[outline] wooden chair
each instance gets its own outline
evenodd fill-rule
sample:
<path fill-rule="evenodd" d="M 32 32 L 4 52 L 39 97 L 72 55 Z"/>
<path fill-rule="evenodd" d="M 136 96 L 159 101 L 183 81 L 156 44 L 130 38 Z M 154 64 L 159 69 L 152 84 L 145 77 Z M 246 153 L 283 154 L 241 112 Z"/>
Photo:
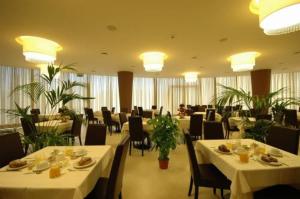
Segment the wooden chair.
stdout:
<path fill-rule="evenodd" d="M 150 145 L 150 139 L 148 133 L 144 131 L 143 130 L 142 118 L 140 116 L 136 116 L 134 117 L 129 117 L 129 126 L 130 142 L 129 153 L 131 156 L 131 151 L 132 145 L 136 142 L 140 144 L 139 146 L 140 146 L 142 153 L 142 157 L 144 154 L 144 150 L 146 147 L 144 142 L 146 138 L 148 142 L 148 145 Z"/>
<path fill-rule="evenodd" d="M 73 121 L 71 131 L 64 132 L 67 134 L 70 134 L 72 140 L 72 144 L 74 144 L 74 141 L 77 136 L 79 139 L 80 145 L 82 145 L 81 134 L 81 129 L 82 125 L 83 115 L 77 115 L 77 116 L 73 118 Z"/>
<path fill-rule="evenodd" d="M 151 109 L 154 110 L 158 109 L 157 108 L 157 106 L 156 105 L 152 105 Z"/>
<path fill-rule="evenodd" d="M 208 105 L 207 107 L 210 109 L 214 108 L 213 107 L 213 105 Z"/>
<path fill-rule="evenodd" d="M 117 121 L 113 121 L 111 116 L 111 112 L 109 111 L 103 111 L 102 113 L 105 126 L 109 129 L 110 134 L 112 135 L 112 127 L 115 126 L 116 131 L 119 132 L 120 132 L 120 127 L 118 122 Z"/>
<path fill-rule="evenodd" d="M 104 111 L 108 111 L 108 109 L 105 105 L 104 107 L 101 107 L 101 111 L 103 112 Z"/>
<path fill-rule="evenodd" d="M 272 115 L 270 114 L 257 114 L 256 116 L 256 120 L 267 120 L 271 121 L 272 119 Z"/>
<path fill-rule="evenodd" d="M 191 136 L 192 140 L 197 140 L 202 138 L 202 129 L 203 119 L 203 115 L 201 114 L 192 114 L 190 118 L 190 124 L 189 128 L 188 132 L 189 130 L 189 135 Z"/>
<path fill-rule="evenodd" d="M 85 143 L 85 145 L 105 145 L 106 141 L 106 129 L 105 125 L 101 124 L 88 124 L 86 136 Z"/>
<path fill-rule="evenodd" d="M 143 115 L 143 107 L 138 107 L 138 115 L 142 117 Z"/>
<path fill-rule="evenodd" d="M 298 128 L 296 127 L 298 127 L 297 114 L 297 110 L 290 109 L 286 109 L 285 112 L 285 126 L 290 126 Z"/>
<path fill-rule="evenodd" d="M 111 112 L 113 115 L 115 112 L 115 107 L 112 107 Z"/>
<path fill-rule="evenodd" d="M 128 121 L 126 113 L 122 112 L 119 113 L 119 118 L 121 126 L 121 128 L 124 126 L 122 125 Z"/>
<path fill-rule="evenodd" d="M 27 139 L 28 139 L 32 141 L 33 143 L 36 140 L 37 132 L 36 126 L 35 125 L 30 118 L 30 117 L 26 118 L 20 118 L 21 124 L 23 131 L 25 137 L 26 135 Z M 25 146 L 25 153 L 26 155 L 29 147 L 29 144 L 26 143 Z"/>
<path fill-rule="evenodd" d="M 206 111 L 206 121 L 215 121 L 215 109 L 211 109 L 207 108 Z"/>
<path fill-rule="evenodd" d="M 121 199 L 122 197 L 122 184 L 125 167 L 125 163 L 128 150 L 129 140 L 130 140 L 128 134 L 121 142 L 117 147 L 112 165 L 110 174 L 108 178 L 101 177 L 97 182 L 94 188 L 91 192 L 86 198 L 87 199 L 117 199 L 117 198 Z"/>
<path fill-rule="evenodd" d="M 300 130 L 298 129 L 285 127 L 283 126 L 272 126 L 269 130 L 268 134 L 266 138 L 266 143 L 270 145 L 297 155 L 298 153 L 299 140 L 299 136 Z"/>
<path fill-rule="evenodd" d="M 31 114 L 38 114 L 39 116 L 40 112 L 40 109 L 38 108 L 36 109 L 31 109 L 30 113 L 31 111 Z"/>
<path fill-rule="evenodd" d="M 209 121 L 205 121 L 204 124 L 204 139 L 224 139 L 223 127 L 221 122 Z"/>
<path fill-rule="evenodd" d="M 1 133 L 0 136 L 0 168 L 6 165 L 11 161 L 18 159 L 23 158 L 25 155 L 21 141 L 20 137 L 18 133 Z"/>
<path fill-rule="evenodd" d="M 99 123 L 98 119 L 94 117 L 94 114 L 93 109 L 89 108 L 88 109 L 87 107 L 86 112 L 88 122 L 88 124 L 91 120 L 93 124 L 94 122 Z"/>
<path fill-rule="evenodd" d="M 222 198 L 224 198 L 223 193 L 223 189 L 230 189 L 230 185 L 231 183 L 214 165 L 210 164 L 198 164 L 195 152 L 190 135 L 185 133 L 185 137 L 186 143 L 189 159 L 191 175 L 190 181 L 190 185 L 189 189 L 188 196 L 191 196 L 191 194 L 194 184 L 195 190 L 195 194 L 193 198 L 198 199 L 199 186 L 200 187 L 210 187 L 214 189 L 214 194 L 216 189 L 217 188 L 221 189 L 221 194 Z"/>
<path fill-rule="evenodd" d="M 227 118 L 226 116 L 222 118 L 223 124 L 224 124 L 225 134 L 225 138 L 228 139 L 229 139 L 230 135 L 230 132 L 235 131 L 241 131 L 236 127 L 238 126 L 230 126 L 228 116 Z"/>
<path fill-rule="evenodd" d="M 153 115 L 153 113 L 150 109 L 149 111 L 143 111 L 143 113 L 142 117 L 145 118 L 150 118 L 151 119 Z"/>

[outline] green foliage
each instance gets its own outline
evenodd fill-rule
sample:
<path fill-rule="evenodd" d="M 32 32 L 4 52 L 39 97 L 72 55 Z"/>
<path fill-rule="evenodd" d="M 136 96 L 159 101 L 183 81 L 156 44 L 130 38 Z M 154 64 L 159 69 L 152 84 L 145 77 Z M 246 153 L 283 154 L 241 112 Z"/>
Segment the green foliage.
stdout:
<path fill-rule="evenodd" d="M 249 124 L 244 127 L 246 128 L 245 131 L 244 138 L 248 138 L 256 140 L 261 142 L 265 142 L 265 139 L 267 135 L 269 129 L 273 124 L 273 122 L 272 121 L 264 120 L 257 120 L 254 124 L 248 123 Z"/>
<path fill-rule="evenodd" d="M 285 92 L 285 88 L 280 89 L 276 91 L 272 92 L 265 96 L 252 96 L 249 91 L 248 93 L 242 89 L 239 90 L 237 89 L 222 85 L 218 85 L 223 88 L 223 90 L 221 94 L 217 99 L 217 105 L 220 106 L 224 106 L 227 104 L 231 105 L 234 103 L 240 104 L 242 102 L 245 104 L 248 110 L 253 109 L 255 114 L 266 114 L 270 108 L 276 105 L 276 104 L 280 103 L 286 107 L 291 104 L 295 104 L 299 105 L 299 99 L 293 98 L 279 98 L 278 96 L 283 93 L 284 90 Z M 256 115 L 252 115 L 250 116 L 254 116 Z"/>
<path fill-rule="evenodd" d="M 69 135 L 67 134 L 61 134 L 51 131 L 53 132 L 40 132 L 36 134 L 34 134 L 30 136 L 23 136 L 24 139 L 23 140 L 24 144 L 28 144 L 32 146 L 32 152 L 38 151 L 39 150 L 45 147 L 50 146 L 65 146 L 69 145 L 68 139 Z"/>
<path fill-rule="evenodd" d="M 67 109 L 65 105 L 69 102 L 76 99 L 81 100 L 93 99 L 95 98 L 81 96 L 72 91 L 73 88 L 78 87 L 83 87 L 85 86 L 81 83 L 74 81 L 66 80 L 68 81 L 62 81 L 58 80 L 58 84 L 54 89 L 52 84 L 53 84 L 55 78 L 58 74 L 60 72 L 68 70 L 75 71 L 72 65 L 68 65 L 56 67 L 51 63 L 47 68 L 48 74 L 44 74 L 40 75 L 39 81 L 31 82 L 31 83 L 18 86 L 13 90 L 11 95 L 17 92 L 22 92 L 24 95 L 29 97 L 36 104 L 40 102 L 41 97 L 45 97 L 47 105 L 49 105 L 53 111 L 60 105 L 64 106 L 64 110 L 61 116 L 69 116 L 73 119 L 77 117 L 74 111 Z M 24 136 L 24 143 L 29 144 L 33 147 L 33 151 L 38 150 L 46 146 L 59 145 L 66 145 L 68 139 L 66 139 L 69 135 L 57 133 L 57 128 L 50 128 L 49 132 L 41 132 L 40 128 L 35 128 L 33 130 L 38 130 L 34 132 L 29 136 Z M 33 123 L 31 115 L 28 114 L 30 107 L 22 108 L 15 102 L 16 109 L 12 110 L 7 110 L 6 112 L 9 116 L 14 117 L 20 117 L 25 118 L 28 123 L 29 121 L 34 128 L 34 123 Z M 51 118 L 51 113 L 54 114 L 52 110 L 50 114 Z"/>
<path fill-rule="evenodd" d="M 177 138 L 179 133 L 178 122 L 180 122 L 176 119 L 172 118 L 168 116 L 159 116 L 155 118 L 148 121 L 148 124 L 153 126 L 153 132 L 151 138 L 156 147 L 157 150 L 159 150 L 159 160 L 167 160 L 171 149 L 175 150 L 177 143 Z"/>

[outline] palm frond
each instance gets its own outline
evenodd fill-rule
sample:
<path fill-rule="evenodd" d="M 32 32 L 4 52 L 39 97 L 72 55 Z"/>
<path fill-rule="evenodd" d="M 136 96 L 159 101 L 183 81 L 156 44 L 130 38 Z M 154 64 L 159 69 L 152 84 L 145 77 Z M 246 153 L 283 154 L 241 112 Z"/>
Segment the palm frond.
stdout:
<path fill-rule="evenodd" d="M 32 101 L 36 103 L 40 98 L 42 94 L 43 94 L 45 90 L 45 86 L 39 82 L 32 82 L 30 83 L 18 86 L 12 90 L 11 95 L 12 95 L 17 92 L 21 92 L 25 95 L 29 96 Z"/>

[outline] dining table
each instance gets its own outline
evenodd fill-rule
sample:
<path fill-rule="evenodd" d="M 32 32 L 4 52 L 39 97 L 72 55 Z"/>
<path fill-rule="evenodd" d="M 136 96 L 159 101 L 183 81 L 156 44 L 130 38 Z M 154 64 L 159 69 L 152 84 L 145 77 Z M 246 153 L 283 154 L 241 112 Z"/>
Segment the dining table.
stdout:
<path fill-rule="evenodd" d="M 60 177 L 50 178 L 49 173 L 50 169 L 48 168 L 40 172 L 33 172 L 34 168 L 25 167 L 25 168 L 15 171 L 9 171 L 6 166 L 0 169 L 0 199 L 54 199 L 52 198 L 61 199 L 84 199 L 91 191 L 100 177 L 108 177 L 109 175 L 111 165 L 113 158 L 113 150 L 111 146 L 107 145 L 103 146 L 72 146 L 71 148 L 74 152 L 85 149 L 86 153 L 86 156 L 91 157 L 94 163 L 88 167 L 80 169 L 74 166 L 81 158 L 73 159 L 66 155 L 62 155 L 61 163 L 62 163 L 61 173 Z M 63 154 L 66 153 L 67 149 L 70 150 L 70 146 L 50 146 L 42 149 L 23 158 L 27 162 L 31 161 L 38 164 L 38 161 L 47 161 L 48 157 L 55 151 Z"/>
<path fill-rule="evenodd" d="M 215 119 L 217 122 L 221 122 L 222 121 L 222 117 L 219 113 L 215 113 Z M 195 112 L 192 114 L 199 114 L 203 115 L 203 120 L 206 120 L 206 112 Z"/>
<path fill-rule="evenodd" d="M 149 134 L 151 134 L 153 131 L 153 126 L 149 124 L 148 125 L 148 120 L 150 119 L 146 118 L 142 118 L 142 120 L 143 130 Z M 125 135 L 125 134 L 129 134 L 129 122 L 125 122 L 122 127 L 121 132 L 121 133 Z"/>
<path fill-rule="evenodd" d="M 94 117 L 96 118 L 103 123 L 104 123 L 104 121 L 103 116 L 101 111 L 95 111 L 94 113 Z M 119 113 L 112 113 L 111 116 L 112 120 L 116 122 L 120 123 Z M 126 113 L 127 118 L 131 115 L 130 113 Z"/>
<path fill-rule="evenodd" d="M 42 122 L 35 123 L 35 127 L 36 126 L 38 132 L 50 132 L 63 133 L 67 131 L 70 131 L 72 127 L 73 121 L 74 120 L 68 120 L 64 121 L 60 120 L 51 120 Z"/>
<path fill-rule="evenodd" d="M 278 184 L 287 184 L 299 187 L 300 183 L 300 157 L 290 153 L 251 139 L 238 139 L 236 140 L 198 140 L 195 145 L 197 158 L 199 163 L 210 163 L 217 167 L 231 182 L 230 190 L 231 192 L 230 199 L 253 199 L 253 192 Z M 238 154 L 234 152 L 226 154 L 218 152 L 218 146 L 228 144 L 228 142 L 235 142 L 240 144 L 240 146 L 246 146 L 249 150 L 250 157 L 247 163 L 241 162 Z M 283 157 L 277 157 L 278 161 L 278 164 L 268 164 L 262 161 L 261 160 L 261 156 L 254 156 L 251 148 L 254 142 L 256 146 L 259 146 L 263 148 L 264 153 L 268 153 L 275 149 L 280 151 Z"/>

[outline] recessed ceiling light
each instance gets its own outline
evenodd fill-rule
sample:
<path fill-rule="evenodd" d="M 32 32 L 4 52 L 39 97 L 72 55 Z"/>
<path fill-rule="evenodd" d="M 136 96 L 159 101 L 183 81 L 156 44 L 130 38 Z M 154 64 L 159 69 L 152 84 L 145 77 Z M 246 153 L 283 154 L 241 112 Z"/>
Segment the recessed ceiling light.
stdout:
<path fill-rule="evenodd" d="M 198 57 L 197 56 L 193 56 L 192 59 L 197 59 Z"/>
<path fill-rule="evenodd" d="M 108 53 L 106 52 L 101 52 L 102 55 L 108 55 Z"/>
<path fill-rule="evenodd" d="M 110 31 L 117 31 L 117 27 L 113 25 L 107 25 L 106 28 Z"/>
<path fill-rule="evenodd" d="M 296 51 L 295 53 L 294 51 L 294 55 L 299 55 L 300 53 L 300 51 Z"/>
<path fill-rule="evenodd" d="M 170 39 L 175 39 L 175 35 L 173 34 L 171 34 Z"/>
<path fill-rule="evenodd" d="M 220 39 L 219 38 L 219 42 L 222 42 L 220 43 L 228 41 L 228 38 L 225 37 Z"/>

